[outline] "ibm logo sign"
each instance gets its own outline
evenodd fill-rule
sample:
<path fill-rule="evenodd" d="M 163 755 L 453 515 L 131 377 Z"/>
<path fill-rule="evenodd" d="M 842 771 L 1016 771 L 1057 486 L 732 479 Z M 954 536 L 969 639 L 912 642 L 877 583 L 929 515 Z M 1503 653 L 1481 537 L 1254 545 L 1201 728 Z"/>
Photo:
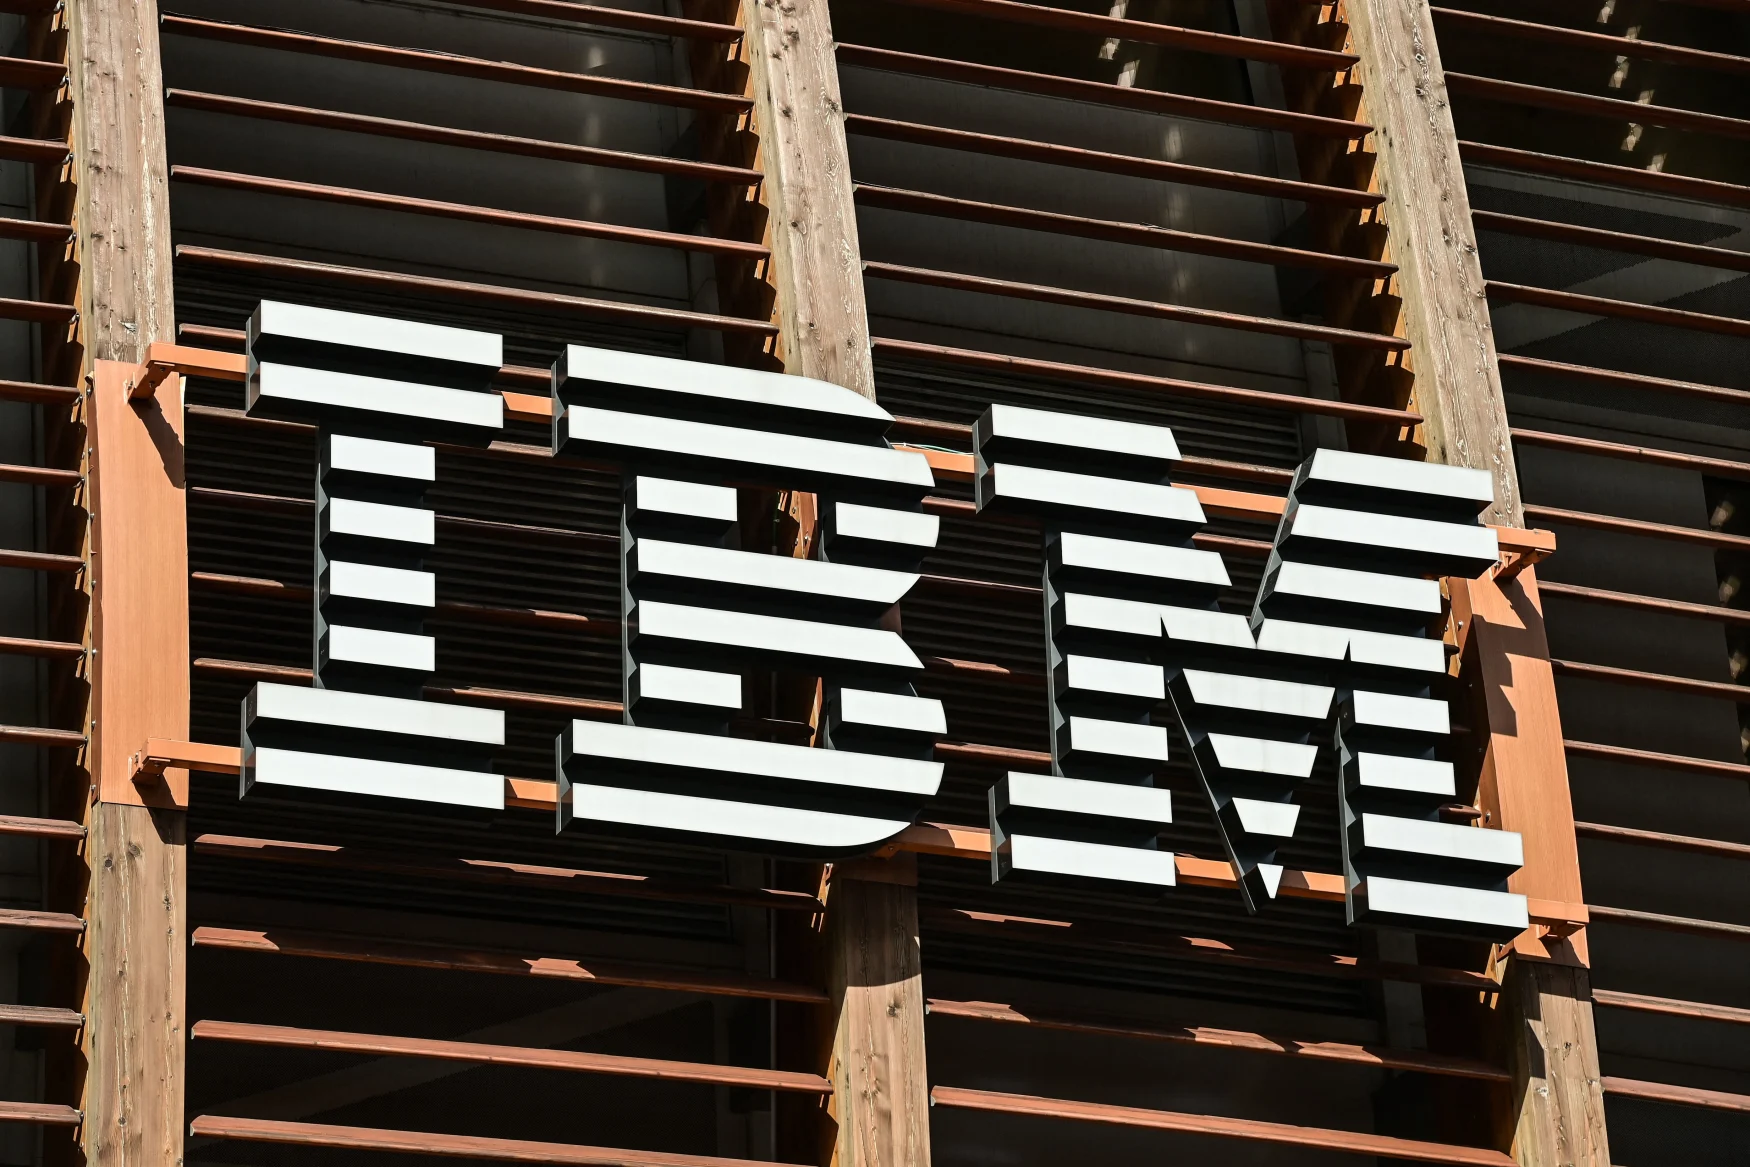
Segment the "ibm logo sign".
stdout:
<path fill-rule="evenodd" d="M 1207 520 L 1196 492 L 1170 483 L 1179 454 L 1170 429 L 994 404 L 974 427 L 977 510 L 1030 515 L 1042 524 L 1051 774 L 1010 773 L 989 790 L 993 878 L 1095 879 L 1170 888 L 1176 865 L 1158 837 L 1173 820 L 1173 794 L 1158 782 L 1173 747 L 1160 711 L 1169 709 L 1252 911 L 1275 896 L 1283 872 L 1275 853 L 1300 825 L 1295 794 L 1326 750 L 1336 764 L 1351 922 L 1502 938 L 1527 927 L 1525 899 L 1502 890 L 1523 859 L 1518 835 L 1442 822 L 1438 810 L 1457 795 L 1447 704 L 1435 691 L 1447 674 L 1445 644 L 1427 632 L 1443 611 L 1439 576 L 1476 577 L 1497 562 L 1496 536 L 1477 519 L 1491 492 L 1483 472 L 1322 450 L 1297 470 L 1250 614 L 1221 611 L 1216 596 L 1232 585 L 1221 557 L 1191 543 Z M 938 520 L 921 509 L 934 480 L 926 457 L 888 444 L 892 416 L 855 392 L 803 379 L 571 345 L 553 371 L 553 455 L 620 469 L 624 714 L 620 724 L 575 720 L 556 741 L 557 827 L 649 832 L 759 851 L 839 857 L 865 853 L 903 832 L 943 781 L 932 746 L 947 731 L 943 706 L 912 688 L 922 663 L 890 620 L 938 538 Z M 266 302 L 250 323 L 248 412 L 318 425 L 314 686 L 257 685 L 244 702 L 242 793 L 263 785 L 499 810 L 505 785 L 489 764 L 504 739 L 503 713 L 421 700 L 436 648 L 423 626 L 437 590 L 425 561 L 436 527 L 422 494 L 436 475 L 429 439 L 485 443 L 503 426 L 502 399 L 488 387 L 503 358 L 500 336 Z M 730 737 L 748 674 L 776 669 L 821 677 L 820 748 Z M 808 560 L 741 549 L 738 488 L 803 491 L 817 496 L 821 534 Z"/>

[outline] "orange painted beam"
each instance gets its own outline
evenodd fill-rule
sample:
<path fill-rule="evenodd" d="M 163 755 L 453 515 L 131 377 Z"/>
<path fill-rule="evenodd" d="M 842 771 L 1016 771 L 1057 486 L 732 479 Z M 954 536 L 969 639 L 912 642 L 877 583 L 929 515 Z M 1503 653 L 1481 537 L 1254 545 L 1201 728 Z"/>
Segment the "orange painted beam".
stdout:
<path fill-rule="evenodd" d="M 90 401 L 93 739 L 88 760 L 100 801 L 164 807 L 187 805 L 187 771 L 167 767 L 162 781 L 144 789 L 134 782 L 133 754 L 149 739 L 185 740 L 189 734 L 190 684 L 187 539 L 182 408 L 179 402 L 129 398 L 137 365 L 99 360 L 93 368 Z"/>
<path fill-rule="evenodd" d="M 1459 639 L 1461 675 L 1475 683 L 1468 687 L 1476 694 L 1471 723 L 1478 727 L 1481 756 L 1478 801 L 1493 826 L 1522 834 L 1526 864 L 1509 879 L 1509 888 L 1532 901 L 1534 926 L 1510 946 L 1520 956 L 1583 966 L 1587 964 L 1586 913 L 1561 725 L 1534 567 L 1472 581 L 1451 581 L 1452 619 Z"/>

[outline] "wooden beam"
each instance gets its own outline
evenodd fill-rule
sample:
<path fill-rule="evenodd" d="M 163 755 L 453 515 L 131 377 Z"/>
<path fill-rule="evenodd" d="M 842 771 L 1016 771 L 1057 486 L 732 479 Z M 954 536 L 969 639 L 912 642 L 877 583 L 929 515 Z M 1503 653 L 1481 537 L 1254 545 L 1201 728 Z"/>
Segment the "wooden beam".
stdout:
<path fill-rule="evenodd" d="M 948 1107 L 1204 1135 L 1250 1142 L 1342 1152 L 1378 1158 L 1468 1167 L 1514 1167 L 1514 1161 L 1499 1151 L 1363 1133 L 1236 1118 L 1057 1099 L 937 1085 L 930 1096 L 935 1104 Z"/>
<path fill-rule="evenodd" d="M 179 1161 L 182 1153 L 186 934 L 185 820 L 177 806 L 186 804 L 187 770 L 168 768 L 155 788 L 135 785 L 132 755 L 150 738 L 185 739 L 189 736 L 189 651 L 182 414 L 176 394 L 135 404 L 127 398 L 136 363 L 100 360 L 93 365 L 91 402 L 92 620 L 92 747 L 87 751 L 97 803 L 92 807 L 87 855 L 91 873 L 83 1050 L 87 1066 L 82 1137 L 87 1162 L 97 1167 Z M 121 333 L 122 317 L 156 318 L 141 303 L 117 305 L 109 319 Z M 133 23 L 136 10 L 129 6 L 107 17 L 113 23 Z"/>
<path fill-rule="evenodd" d="M 186 923 L 185 821 L 168 796 L 143 798 L 131 781 L 128 756 L 151 736 L 187 739 L 189 710 L 186 557 L 180 400 L 134 409 L 127 400 L 127 382 L 152 341 L 175 335 L 157 0 L 69 0 L 65 7 L 72 120 L 72 165 L 79 278 L 75 332 L 83 372 L 90 375 L 92 625 L 92 743 L 86 754 L 96 799 L 89 816 L 85 1017 L 80 1043 L 85 1069 L 80 1148 L 89 1167 L 175 1163 L 183 1159 Z"/>
<path fill-rule="evenodd" d="M 828 1095 L 833 1087 L 825 1078 L 814 1074 L 595 1053 L 583 1051 L 394 1036 L 219 1021 L 199 1021 L 192 1028 L 193 1039 L 295 1049 L 383 1055 L 487 1065 L 526 1067 L 560 1071 Z"/>
<path fill-rule="evenodd" d="M 1509 1053 L 1515 1077 L 1516 1112 L 1510 1114 L 1512 1155 L 1519 1167 L 1610 1167 L 1602 1087 L 1587 971 L 1577 967 L 1518 958 L 1510 961 L 1503 984 L 1503 1010 L 1509 1022 Z"/>
<path fill-rule="evenodd" d="M 874 398 L 875 388 L 856 218 L 833 38 L 826 0 L 798 0 L 787 4 L 746 4 L 748 59 L 754 104 L 754 121 L 761 143 L 780 340 L 786 372 L 822 379 Z"/>
<path fill-rule="evenodd" d="M 190 1123 L 190 1134 L 196 1137 L 308 1147 L 395 1152 L 446 1158 L 577 1167 L 754 1167 L 749 1160 L 487 1137 L 200 1115 Z"/>
<path fill-rule="evenodd" d="M 532 955 L 363 936 L 319 933 L 289 929 L 262 929 L 203 926 L 194 930 L 191 943 L 196 947 L 458 972 L 486 973 L 659 989 L 676 992 L 816 1004 L 826 1003 L 828 994 L 812 986 L 751 976 L 549 955 Z"/>
<path fill-rule="evenodd" d="M 924 1018 L 914 856 L 905 855 L 889 860 L 866 860 L 833 866 L 826 896 L 829 988 L 836 1017 L 829 1074 L 835 1088 L 830 1111 L 837 1125 L 834 1167 L 927 1167 L 930 1162 L 929 1117 L 930 1098 L 925 1063 Z"/>
<path fill-rule="evenodd" d="M 1429 460 L 1489 470 L 1494 478 L 1496 501 L 1489 513 L 1492 522 L 1522 526 L 1521 503 L 1484 284 L 1443 69 L 1427 0 L 1348 0 L 1343 6 L 1366 95 L 1392 257 L 1397 263 L 1414 370 L 1416 406 L 1423 417 Z"/>

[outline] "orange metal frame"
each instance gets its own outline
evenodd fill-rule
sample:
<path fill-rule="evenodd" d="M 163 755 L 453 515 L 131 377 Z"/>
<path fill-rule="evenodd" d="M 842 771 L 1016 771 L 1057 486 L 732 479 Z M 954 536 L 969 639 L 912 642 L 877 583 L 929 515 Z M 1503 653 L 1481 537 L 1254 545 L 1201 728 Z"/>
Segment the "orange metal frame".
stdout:
<path fill-rule="evenodd" d="M 1489 824 L 1520 832 L 1526 839 L 1526 866 L 1509 885 L 1529 897 L 1534 926 L 1511 946 L 1523 956 L 1584 964 L 1586 910 L 1580 890 L 1576 846 L 1553 682 L 1532 565 L 1555 550 L 1548 531 L 1497 527 L 1503 562 L 1487 578 L 1452 582 L 1453 631 L 1468 678 L 1480 683 L 1479 730 L 1486 730 L 1479 801 Z M 125 576 L 111 575 L 111 595 L 137 597 L 127 622 L 145 621 L 154 630 L 151 654 L 134 645 L 104 646 L 110 691 L 139 693 L 134 702 L 111 701 L 125 712 L 118 729 L 133 751 L 107 773 L 126 776 L 105 784 L 102 798 L 162 805 L 187 805 L 187 770 L 236 774 L 242 760 L 238 748 L 187 742 L 188 674 L 186 533 L 180 481 L 180 416 L 175 422 L 175 480 L 144 455 L 150 422 L 123 439 L 104 426 L 105 440 L 130 450 L 124 476 L 135 485 L 127 502 L 113 501 L 108 523 L 138 521 L 138 539 L 150 531 L 167 540 Z M 100 409 L 119 421 L 122 410 L 163 419 L 159 393 L 172 377 L 195 375 L 235 381 L 247 377 L 246 358 L 234 354 L 155 342 L 142 365 L 99 367 Z M 920 822 L 883 850 L 989 860 L 989 831 L 981 827 Z M 1208 514 L 1270 522 L 1282 515 L 1282 497 L 1199 485 L 1194 488 Z M 1282 895 L 1340 902 L 1345 892 L 1341 874 L 1292 871 L 1284 873 Z M 1231 888 L 1237 883 L 1227 862 L 1179 856 L 1178 879 L 1186 885 Z M 507 806 L 551 812 L 555 784 L 537 778 L 506 777 Z M 940 481 L 968 481 L 974 470 L 969 454 L 901 446 L 924 454 Z M 553 416 L 549 397 L 501 390 L 511 419 L 545 423 Z M 124 474 L 117 473 L 99 502 L 114 498 Z"/>

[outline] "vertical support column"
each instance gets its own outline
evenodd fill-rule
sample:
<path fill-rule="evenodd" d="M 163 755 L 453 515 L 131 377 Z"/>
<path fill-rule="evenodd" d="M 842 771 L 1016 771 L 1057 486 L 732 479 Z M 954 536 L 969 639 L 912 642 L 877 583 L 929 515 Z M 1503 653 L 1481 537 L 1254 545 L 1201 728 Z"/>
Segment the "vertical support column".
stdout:
<path fill-rule="evenodd" d="M 835 1086 L 831 1112 L 838 1125 L 833 1167 L 929 1167 L 929 1105 L 924 1046 L 924 1020 L 914 855 L 904 854 L 889 860 L 865 860 L 834 867 L 827 900 L 828 985 L 836 1015 L 829 1076 Z"/>
<path fill-rule="evenodd" d="M 1351 48 L 1358 56 L 1378 158 L 1377 181 L 1383 194 L 1393 260 L 1399 265 L 1406 326 L 1416 378 L 1416 406 L 1424 418 L 1429 460 L 1489 470 L 1496 481 L 1496 502 L 1485 520 L 1518 527 L 1523 518 L 1486 295 L 1462 167 L 1428 0 L 1344 0 L 1343 10 L 1351 27 Z"/>
<path fill-rule="evenodd" d="M 1560 721 L 1534 569 L 1527 568 L 1511 578 L 1454 582 L 1452 619 L 1462 621 L 1463 675 L 1475 695 L 1475 721 L 1484 730 L 1478 805 L 1502 828 L 1521 832 L 1526 864 L 1509 879 L 1509 888 L 1528 897 L 1533 918 L 1583 920 L 1583 896 Z M 1585 928 L 1550 930 L 1536 926 L 1516 939 L 1506 951 L 1502 1000 L 1508 1061 L 1514 1073 L 1514 1095 L 1503 1133 L 1522 1167 L 1610 1167 L 1603 1098 L 1589 987 Z"/>
<path fill-rule="evenodd" d="M 127 377 L 151 341 L 174 339 L 162 80 L 156 0 L 69 0 L 67 11 L 80 274 L 78 330 L 93 388 L 93 741 L 88 757 L 95 800 L 89 820 L 84 1053 L 86 1066 L 81 1143 L 87 1164 L 153 1167 L 181 1162 L 185 1025 L 185 821 L 170 792 L 187 774 L 170 772 L 148 806 L 131 782 L 129 758 L 150 736 L 188 737 L 187 567 L 179 384 L 167 385 L 143 408 L 127 401 Z"/>
<path fill-rule="evenodd" d="M 138 406 L 127 400 L 134 365 L 100 360 L 94 366 L 91 391 L 93 615 L 92 742 L 88 755 L 95 797 L 89 820 L 85 1016 L 82 1045 L 86 1068 L 81 1135 L 86 1161 L 94 1167 L 151 1167 L 179 1162 L 182 1154 L 186 936 L 186 826 L 187 772 L 173 769 L 145 792 L 132 782 L 132 758 L 151 737 L 186 740 L 189 732 L 188 576 L 179 381 Z"/>
<path fill-rule="evenodd" d="M 874 399 L 876 393 L 841 98 L 827 0 L 750 0 L 748 11 L 749 65 L 764 168 L 779 323 L 786 372 L 833 382 Z M 826 916 L 826 946 L 833 1003 L 831 1069 L 837 1130 L 832 1162 L 838 1167 L 927 1167 L 931 1157 L 914 858 L 835 867 Z"/>
<path fill-rule="evenodd" d="M 827 0 L 751 0 L 748 14 L 749 62 L 770 217 L 769 226 L 785 372 L 831 381 L 872 398 L 875 394 L 864 287 L 844 123 Z"/>

